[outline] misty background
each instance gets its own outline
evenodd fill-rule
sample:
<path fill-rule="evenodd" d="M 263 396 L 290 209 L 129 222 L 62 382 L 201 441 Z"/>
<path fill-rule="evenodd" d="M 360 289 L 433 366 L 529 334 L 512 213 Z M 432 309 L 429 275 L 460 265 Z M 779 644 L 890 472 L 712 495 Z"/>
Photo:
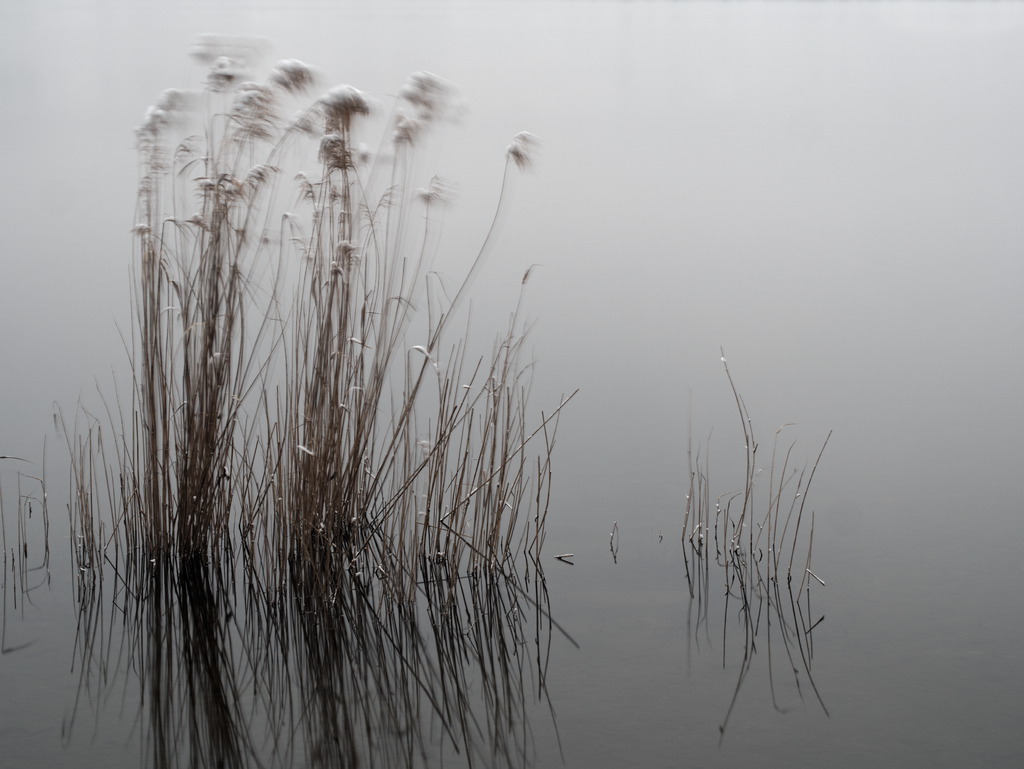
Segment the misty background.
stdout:
<path fill-rule="evenodd" d="M 576 386 L 582 391 L 563 416 L 555 456 L 555 500 L 549 520 L 548 551 L 606 554 L 609 526 L 617 520 L 623 537 L 619 572 L 588 572 L 586 557 L 552 581 L 555 602 L 568 621 L 593 629 L 610 591 L 634 608 L 653 579 L 642 558 L 675 558 L 686 485 L 686 446 L 708 437 L 726 465 L 743 450 L 720 347 L 766 446 L 778 425 L 795 422 L 800 456 L 813 458 L 827 432 L 834 431 L 815 484 L 815 562 L 829 586 L 821 681 L 832 698 L 834 717 L 784 726 L 780 740 L 799 732 L 807 760 L 863 738 L 904 767 L 976 760 L 981 741 L 999 747 L 993 762 L 1022 755 L 1015 724 L 1024 705 L 1024 662 L 1016 642 L 1024 615 L 1020 475 L 1024 379 L 1024 6 L 1008 3 L 425 2 L 7 2 L 0 11 L 0 218 L 4 235 L 0 284 L 0 453 L 40 461 L 44 435 L 54 456 L 53 403 L 70 412 L 128 364 L 118 329 L 128 330 L 130 241 L 138 171 L 132 130 L 165 87 L 198 88 L 204 72 L 187 54 L 199 32 L 266 37 L 272 61 L 296 57 L 320 69 L 323 88 L 349 82 L 388 105 L 411 71 L 429 70 L 457 84 L 466 107 L 425 166 L 456 184 L 437 267 L 457 277 L 473 258 L 496 202 L 507 143 L 524 129 L 543 141 L 535 168 L 518 179 L 500 242 L 474 286 L 473 318 L 485 341 L 504 326 L 527 268 L 538 263 L 527 290 L 535 373 L 532 406 L 550 412 Z M 589 699 L 594 709 L 613 692 L 640 711 L 563 718 L 568 762 L 658 759 L 664 741 L 634 752 L 587 748 L 590 732 L 613 720 L 626 736 L 630 724 L 679 707 L 677 694 L 652 695 L 651 668 L 623 663 L 621 680 Z M 648 654 L 598 646 L 597 656 L 564 662 L 567 712 L 585 710 L 587 670 Z M 886 722 L 888 713 L 904 713 L 906 734 L 894 735 Z M 859 758 L 881 766 L 871 748 Z"/>

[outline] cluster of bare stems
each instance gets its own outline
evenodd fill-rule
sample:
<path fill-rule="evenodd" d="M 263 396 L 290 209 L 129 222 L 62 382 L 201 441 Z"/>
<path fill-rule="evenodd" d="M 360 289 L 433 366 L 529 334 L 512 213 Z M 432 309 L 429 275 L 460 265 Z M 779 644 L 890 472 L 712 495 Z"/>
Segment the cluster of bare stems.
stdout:
<path fill-rule="evenodd" d="M 782 453 L 779 446 L 779 438 L 788 424 L 775 431 L 765 492 L 752 420 L 733 380 L 723 353 L 722 361 L 735 401 L 741 424 L 745 453 L 745 472 L 741 488 L 712 496 L 708 460 L 688 451 L 690 485 L 686 498 L 682 535 L 687 562 L 691 552 L 698 561 L 714 560 L 729 573 L 738 572 L 737 577 L 759 585 L 767 580 L 778 581 L 782 569 L 788 586 L 793 582 L 794 568 L 799 579 L 797 592 L 802 591 L 808 576 L 821 582 L 811 569 L 815 512 L 808 510 L 810 520 L 805 522 L 805 510 L 811 483 L 831 433 L 826 438 L 812 466 L 795 467 L 791 465 L 793 443 Z"/>
<path fill-rule="evenodd" d="M 738 622 L 742 654 L 736 688 L 720 729 L 723 736 L 741 689 L 757 656 L 759 639 L 767 651 L 767 663 L 773 703 L 777 710 L 783 710 L 777 697 L 773 653 L 781 645 L 786 658 L 781 668 L 793 675 L 801 701 L 803 697 L 800 675 L 804 676 L 824 712 L 828 713 L 812 677 L 813 631 L 825 617 L 811 620 L 811 580 L 825 584 L 812 570 L 814 511 L 806 507 L 812 481 L 831 433 L 826 438 L 811 466 L 792 466 L 793 443 L 782 451 L 778 442 L 788 424 L 775 431 L 767 479 L 763 478 L 752 420 L 734 382 L 723 352 L 722 360 L 740 418 L 745 449 L 745 468 L 741 488 L 712 496 L 708 458 L 689 451 L 690 487 L 686 499 L 682 537 L 685 570 L 691 598 L 691 637 L 699 640 L 701 629 L 706 628 L 713 596 L 724 595 L 722 606 L 723 667 L 726 663 L 729 628 Z M 724 581 L 712 590 L 712 563 Z"/>
<path fill-rule="evenodd" d="M 120 394 L 105 416 L 69 430 L 73 461 L 75 555 L 80 572 L 92 579 L 103 560 L 142 568 L 164 558 L 218 562 L 239 553 L 252 576 L 267 588 L 280 588 L 295 561 L 324 574 L 380 582 L 382 596 L 402 604 L 414 599 L 426 574 L 443 567 L 455 574 L 505 570 L 519 554 L 535 560 L 543 543 L 550 479 L 550 458 L 562 403 L 531 425 L 526 409 L 530 380 L 522 356 L 526 330 L 518 303 L 488 358 L 474 358 L 465 334 L 453 334 L 468 286 L 488 252 L 515 170 L 527 165 L 533 137 L 522 133 L 510 144 L 492 227 L 461 284 L 450 287 L 429 268 L 437 247 L 444 187 L 436 179 L 416 190 L 416 155 L 452 97 L 451 85 L 428 73 L 415 73 L 401 91 L 378 151 L 371 154 L 360 140 L 372 116 L 371 101 L 352 86 L 335 86 L 287 123 L 278 112 L 314 85 L 313 70 L 294 60 L 279 62 L 264 83 L 244 82 L 239 61 L 211 55 L 208 45 L 200 51 L 212 68 L 202 94 L 167 91 L 137 131 L 141 163 L 134 259 L 130 397 Z M 297 187 L 280 178 L 289 159 L 307 156 L 318 139 L 317 173 L 296 175 Z M 299 196 L 295 209 L 282 211 L 276 200 L 290 193 Z M 198 113 L 197 131 L 185 130 Z"/>

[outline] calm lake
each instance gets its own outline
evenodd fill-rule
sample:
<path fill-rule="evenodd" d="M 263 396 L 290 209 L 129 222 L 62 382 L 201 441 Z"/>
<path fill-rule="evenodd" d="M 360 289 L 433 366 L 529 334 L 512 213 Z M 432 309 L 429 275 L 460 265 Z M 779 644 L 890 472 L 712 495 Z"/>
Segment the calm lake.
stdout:
<path fill-rule="evenodd" d="M 0 7 L 0 202 L 4 241 L 0 287 L 0 480 L 5 534 L 0 715 L 0 767 L 213 766 L 197 746 L 244 737 L 233 763 L 257 766 L 422 765 L 617 767 L 1018 767 L 1024 765 L 1024 512 L 1020 489 L 1024 423 L 1024 5 L 1004 2 L 443 2 L 29 0 Z M 534 321 L 525 356 L 535 363 L 530 405 L 538 420 L 578 387 L 559 424 L 543 563 L 547 592 L 506 596 L 504 630 L 461 629 L 476 650 L 452 647 L 459 667 L 437 671 L 435 639 L 398 639 L 410 651 L 395 658 L 364 658 L 362 646 L 385 643 L 371 634 L 313 649 L 315 632 L 299 618 L 273 638 L 243 586 L 187 585 L 151 606 L 129 600 L 109 574 L 103 596 L 83 600 L 68 544 L 68 449 L 52 418 L 58 406 L 69 420 L 125 369 L 138 169 L 133 131 L 164 88 L 199 88 L 205 72 L 188 54 L 199 33 L 266 39 L 268 60 L 298 58 L 317 67 L 323 88 L 347 82 L 370 94 L 385 113 L 410 73 L 425 69 L 457 84 L 463 106 L 421 165 L 454 185 L 436 269 L 462 275 L 488 231 L 511 138 L 525 129 L 541 139 L 534 167 L 516 179 L 497 243 L 471 286 L 472 330 L 485 347 L 504 326 L 532 264 L 523 312 Z M 703 579 L 683 534 L 691 448 L 709 458 L 711 501 L 743 485 L 744 438 L 722 351 L 759 441 L 758 469 L 767 478 L 777 428 L 797 467 L 811 467 L 830 431 L 804 514 L 814 513 L 813 581 L 798 571 L 804 591 L 726 595 L 727 573 L 712 560 Z M 339 656 L 349 659 L 344 726 L 330 748 L 315 749 L 326 674 Z M 237 707 L 224 734 L 193 659 L 225 667 Z M 440 713 L 454 690 L 474 692 L 465 741 Z M 174 681 L 154 682 L 159 655 L 184 661 Z M 187 603 L 192 631 L 170 622 Z M 511 639 L 498 656 L 488 644 L 504 631 Z M 42 517 L 44 471 L 49 535 Z M 195 641 L 204 624 L 221 630 Z"/>

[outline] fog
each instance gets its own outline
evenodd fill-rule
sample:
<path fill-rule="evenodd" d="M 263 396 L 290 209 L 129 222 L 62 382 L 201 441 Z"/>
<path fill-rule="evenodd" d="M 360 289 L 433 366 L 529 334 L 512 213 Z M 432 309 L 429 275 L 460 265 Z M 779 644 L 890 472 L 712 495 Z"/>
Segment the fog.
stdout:
<path fill-rule="evenodd" d="M 922 613 L 919 634 L 950 631 L 939 615 L 947 600 L 959 608 L 962 632 L 997 614 L 1021 617 L 1018 516 L 1024 381 L 1024 144 L 1024 6 L 1007 3 L 676 3 L 576 2 L 124 3 L 109 1 L 7 3 L 0 12 L 0 146 L 2 223 L 0 453 L 39 458 L 55 402 L 70 411 L 126 362 L 121 337 L 129 318 L 129 265 L 137 170 L 132 129 L 164 88 L 199 86 L 203 72 L 187 55 L 198 32 L 224 32 L 269 40 L 268 62 L 294 56 L 320 68 L 324 86 L 350 82 L 387 105 L 410 72 L 427 69 L 457 84 L 466 106 L 422 168 L 452 180 L 459 194 L 447 217 L 438 270 L 461 275 L 485 236 L 498 197 L 506 145 L 517 131 L 528 130 L 542 139 L 536 166 L 516 180 L 500 239 L 473 288 L 473 326 L 485 343 L 504 325 L 527 269 L 537 263 L 526 290 L 535 373 L 532 406 L 548 412 L 577 386 L 581 393 L 564 414 L 555 455 L 557 502 L 551 522 L 551 552 L 582 550 L 581 541 L 605 540 L 611 521 L 632 520 L 636 537 L 679 526 L 688 444 L 708 438 L 727 455 L 741 441 L 733 401 L 720 360 L 723 351 L 765 446 L 783 423 L 794 423 L 803 460 L 833 431 L 816 492 L 819 548 L 849 582 L 833 594 L 850 636 L 849 658 L 866 661 L 872 641 L 855 633 L 891 623 L 910 602 Z M 1010 631 L 999 625 L 937 652 L 933 666 L 904 670 L 909 681 L 931 680 L 971 645 Z M 1020 701 L 1021 656 L 999 645 L 1009 685 L 990 683 L 1001 708 Z M 933 695 L 903 688 L 882 706 L 918 708 Z M 986 688 L 966 672 L 956 683 L 969 702 Z M 880 664 L 897 667 L 918 641 L 908 638 Z M 837 662 L 836 687 L 855 679 L 862 668 Z M 934 592 L 953 573 L 951 593 Z"/>

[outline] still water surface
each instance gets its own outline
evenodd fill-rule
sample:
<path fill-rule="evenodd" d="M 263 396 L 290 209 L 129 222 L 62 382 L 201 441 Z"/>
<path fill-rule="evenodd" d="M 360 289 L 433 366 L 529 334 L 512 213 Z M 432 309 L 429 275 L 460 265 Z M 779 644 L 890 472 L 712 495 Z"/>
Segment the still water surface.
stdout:
<path fill-rule="evenodd" d="M 0 736 L 4 766 L 136 766 L 147 727 L 136 719 L 137 684 L 127 675 L 98 701 L 82 705 L 73 585 L 64 545 L 60 443 L 52 433 L 52 402 L 70 406 L 124 359 L 116 329 L 128 318 L 127 277 L 136 171 L 131 129 L 163 88 L 195 85 L 201 75 L 185 54 L 197 33 L 212 31 L 269 38 L 275 58 L 294 57 L 319 65 L 327 82 L 349 82 L 386 100 L 413 70 L 427 69 L 458 83 L 468 107 L 431 163 L 461 188 L 446 228 L 442 268 L 462 270 L 485 231 L 509 138 L 524 128 L 544 139 L 538 168 L 520 181 L 500 247 L 475 285 L 475 324 L 488 331 L 502 323 L 527 267 L 539 262 L 529 294 L 536 368 L 533 404 L 540 411 L 580 386 L 559 434 L 547 553 L 575 553 L 572 566 L 550 558 L 546 566 L 551 611 L 580 648 L 553 630 L 545 701 L 528 705 L 532 763 L 541 766 L 1019 766 L 1024 760 L 1024 566 L 1019 487 L 1024 381 L 1024 150 L 1024 8 L 1014 4 L 794 3 L 200 3 L 33 2 L 0 10 L 4 251 L 0 301 L 3 358 L 0 454 L 26 457 L 32 466 L 1 460 L 7 536 L 14 541 L 18 471 L 37 476 L 46 439 L 52 524 L 50 570 L 33 572 L 30 602 L 5 589 Z M 719 728 L 733 698 L 742 652 L 731 616 L 713 588 L 704 625 L 690 597 L 680 543 L 690 422 L 697 441 L 709 435 L 722 492 L 735 487 L 743 443 L 719 358 L 721 346 L 764 442 L 789 421 L 803 462 L 834 431 L 815 483 L 814 593 L 813 676 L 822 701 L 776 662 L 770 682 L 763 641 L 721 741 Z M 609 552 L 609 532 L 618 523 L 618 553 Z"/>

